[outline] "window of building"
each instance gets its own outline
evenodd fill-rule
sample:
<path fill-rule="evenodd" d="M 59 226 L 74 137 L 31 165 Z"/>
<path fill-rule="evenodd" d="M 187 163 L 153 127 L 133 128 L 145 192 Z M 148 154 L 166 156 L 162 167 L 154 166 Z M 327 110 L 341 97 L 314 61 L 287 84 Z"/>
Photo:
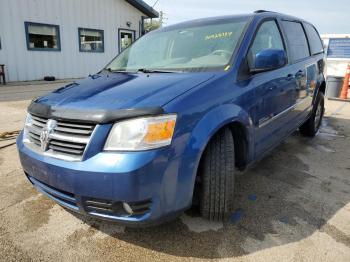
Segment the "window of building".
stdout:
<path fill-rule="evenodd" d="M 78 29 L 79 33 L 79 48 L 80 52 L 104 52 L 104 31 L 102 30 L 92 29 L 80 28 Z"/>
<path fill-rule="evenodd" d="M 39 23 L 25 22 L 25 26 L 27 45 L 27 50 L 48 51 L 61 51 L 60 40 L 59 26 L 57 25 L 41 24 Z"/>
<path fill-rule="evenodd" d="M 295 62 L 307 57 L 310 55 L 309 50 L 307 39 L 301 23 L 300 22 L 284 21 L 282 22 L 286 33 L 286 38 L 288 45 L 290 53 L 290 57 L 292 62 Z"/>
<path fill-rule="evenodd" d="M 126 29 L 119 29 L 119 52 L 123 51 L 125 49 L 131 45 L 134 42 L 135 38 L 135 31 Z"/>
<path fill-rule="evenodd" d="M 305 23 L 305 30 L 308 37 L 311 50 L 311 54 L 313 55 L 317 54 L 322 53 L 324 52 L 323 45 L 322 41 L 318 33 L 314 27 L 312 25 Z"/>
<path fill-rule="evenodd" d="M 276 22 L 271 20 L 271 21 L 264 22 L 259 28 L 252 45 L 250 49 L 248 62 L 252 66 L 254 63 L 255 58 L 258 53 L 263 50 L 268 49 L 279 49 L 284 50 L 284 47 L 282 38 L 279 30 L 277 26 Z"/>

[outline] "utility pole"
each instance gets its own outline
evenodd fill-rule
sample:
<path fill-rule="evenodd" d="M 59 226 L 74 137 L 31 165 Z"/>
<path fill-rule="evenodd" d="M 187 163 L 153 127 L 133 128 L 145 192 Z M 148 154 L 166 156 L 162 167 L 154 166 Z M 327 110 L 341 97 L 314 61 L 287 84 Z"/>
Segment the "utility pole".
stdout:
<path fill-rule="evenodd" d="M 160 0 L 157 0 L 152 6 L 153 9 L 155 6 L 159 1 Z"/>
<path fill-rule="evenodd" d="M 159 24 L 161 28 L 163 24 L 163 17 L 164 19 L 163 15 L 164 15 L 163 11 L 160 11 L 159 14 Z"/>

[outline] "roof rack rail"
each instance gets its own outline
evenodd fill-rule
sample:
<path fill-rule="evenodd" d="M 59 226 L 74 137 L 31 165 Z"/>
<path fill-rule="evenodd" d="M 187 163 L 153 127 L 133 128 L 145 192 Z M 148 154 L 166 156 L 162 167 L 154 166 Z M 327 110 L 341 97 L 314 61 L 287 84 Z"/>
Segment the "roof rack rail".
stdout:
<path fill-rule="evenodd" d="M 262 10 L 257 10 L 255 11 L 253 12 L 255 13 L 259 13 L 270 12 L 272 11 Z"/>

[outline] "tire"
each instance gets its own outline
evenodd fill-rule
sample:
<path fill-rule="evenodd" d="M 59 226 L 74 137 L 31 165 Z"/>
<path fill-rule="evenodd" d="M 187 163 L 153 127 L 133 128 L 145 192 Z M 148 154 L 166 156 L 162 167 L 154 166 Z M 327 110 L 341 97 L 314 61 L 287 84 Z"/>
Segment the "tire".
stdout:
<path fill-rule="evenodd" d="M 202 170 L 200 202 L 200 210 L 202 217 L 203 217 L 212 221 L 223 221 L 230 215 L 233 210 L 234 192 L 234 175 L 235 167 L 234 144 L 233 136 L 230 130 L 227 128 L 218 132 L 210 141 L 204 153 L 201 169 Z"/>
<path fill-rule="evenodd" d="M 309 118 L 299 129 L 300 133 L 305 136 L 312 137 L 314 137 L 317 133 L 318 132 L 321 125 L 324 113 L 324 96 L 322 92 L 319 92 L 316 99 L 312 112 Z"/>

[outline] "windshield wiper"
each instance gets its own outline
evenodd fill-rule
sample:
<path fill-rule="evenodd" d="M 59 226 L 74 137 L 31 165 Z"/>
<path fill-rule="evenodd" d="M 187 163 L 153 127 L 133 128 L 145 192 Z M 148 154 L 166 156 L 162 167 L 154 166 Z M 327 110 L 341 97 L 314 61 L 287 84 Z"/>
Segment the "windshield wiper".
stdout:
<path fill-rule="evenodd" d="M 112 73 L 131 73 L 129 71 L 123 70 L 114 70 L 111 68 L 108 68 L 104 69 Z"/>
<path fill-rule="evenodd" d="M 174 71 L 168 70 L 162 70 L 141 68 L 136 70 L 136 71 L 117 70 L 115 70 L 111 68 L 105 68 L 108 72 L 115 73 L 133 73 L 137 72 L 148 73 L 173 73 L 180 72 L 182 71 L 172 70 Z"/>
<path fill-rule="evenodd" d="M 179 71 L 175 71 L 165 70 L 151 69 L 141 68 L 136 70 L 138 71 L 136 72 L 151 73 L 172 73 L 181 72 Z"/>

